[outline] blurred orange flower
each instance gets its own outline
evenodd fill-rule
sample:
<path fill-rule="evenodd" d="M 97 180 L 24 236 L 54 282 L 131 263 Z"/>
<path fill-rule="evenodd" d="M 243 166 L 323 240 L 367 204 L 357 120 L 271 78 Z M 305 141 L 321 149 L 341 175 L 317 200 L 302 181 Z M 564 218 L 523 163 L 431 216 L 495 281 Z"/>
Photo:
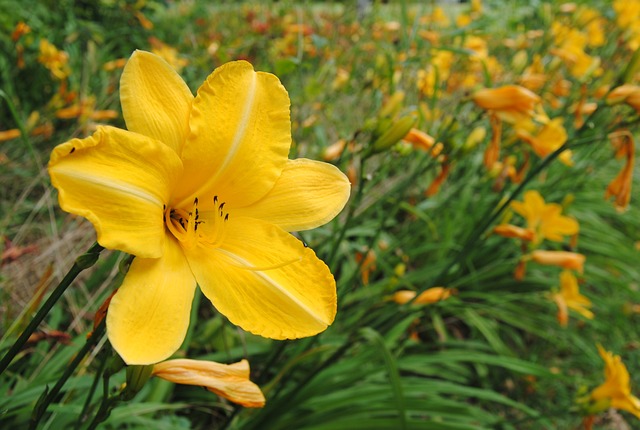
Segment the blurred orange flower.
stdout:
<path fill-rule="evenodd" d="M 626 367 L 619 356 L 605 350 L 602 346 L 598 345 L 598 351 L 605 363 L 605 382 L 591 391 L 590 400 L 596 403 L 604 403 L 605 408 L 611 407 L 616 409 L 628 411 L 640 419 L 640 400 L 631 394 L 630 381 L 630 376 Z"/>
<path fill-rule="evenodd" d="M 525 241 L 532 241 L 535 237 L 535 232 L 528 228 L 524 228 L 509 224 L 504 224 L 496 226 L 493 230 L 493 232 L 501 236 L 509 238 L 516 238 L 521 239 Z"/>
<path fill-rule="evenodd" d="M 560 274 L 560 291 L 551 296 L 558 306 L 558 320 L 562 326 L 568 325 L 568 309 L 574 310 L 587 319 L 594 319 L 594 313 L 588 309 L 592 306 L 591 301 L 585 296 L 580 293 L 577 279 L 571 271 L 565 270 Z"/>
<path fill-rule="evenodd" d="M 624 211 L 628 206 L 630 201 L 635 157 L 635 147 L 633 137 L 629 131 L 623 130 L 609 135 L 612 142 L 617 149 L 616 154 L 616 158 L 626 157 L 626 163 L 616 177 L 607 187 L 605 194 L 605 200 L 611 197 L 615 197 L 615 206 L 618 211 Z"/>
<path fill-rule="evenodd" d="M 579 229 L 579 225 L 577 221 L 566 216 L 561 215 L 562 210 L 562 206 L 556 203 L 546 203 L 538 191 L 532 190 L 525 192 L 523 202 L 515 201 L 511 203 L 512 210 L 524 217 L 527 223 L 527 228 L 535 232 L 534 244 L 537 244 L 546 239 L 553 241 L 562 241 L 566 235 L 574 235 L 578 233 Z"/>
<path fill-rule="evenodd" d="M 582 254 L 566 251 L 534 250 L 529 256 L 534 262 L 545 265 L 551 265 L 561 267 L 567 269 L 577 270 L 580 273 L 582 273 L 586 257 Z"/>
<path fill-rule="evenodd" d="M 640 114 L 640 86 L 637 85 L 625 84 L 614 89 L 607 95 L 606 100 L 608 104 L 626 103 L 633 108 Z"/>
<path fill-rule="evenodd" d="M 561 147 L 567 140 L 567 133 L 564 127 L 562 118 L 555 118 L 544 125 L 536 135 L 531 135 L 528 131 L 521 129 L 517 129 L 517 135 L 531 146 L 535 154 L 542 158 L 546 157 Z M 571 151 L 565 149 L 559 157 L 562 162 L 568 165 L 572 165 L 571 156 Z"/>
<path fill-rule="evenodd" d="M 40 55 L 39 53 L 38 61 L 46 67 L 57 79 L 62 80 L 66 79 L 70 74 L 71 71 L 68 65 L 68 54 L 64 51 L 58 49 L 46 39 L 41 39 L 39 47 Z"/>
<path fill-rule="evenodd" d="M 513 124 L 534 117 L 536 113 L 535 108 L 541 101 L 540 97 L 531 91 L 521 86 L 515 85 L 507 85 L 505 86 L 491 89 L 487 88 L 476 91 L 472 96 L 472 100 L 481 108 L 495 112 L 498 117 L 504 121 Z"/>

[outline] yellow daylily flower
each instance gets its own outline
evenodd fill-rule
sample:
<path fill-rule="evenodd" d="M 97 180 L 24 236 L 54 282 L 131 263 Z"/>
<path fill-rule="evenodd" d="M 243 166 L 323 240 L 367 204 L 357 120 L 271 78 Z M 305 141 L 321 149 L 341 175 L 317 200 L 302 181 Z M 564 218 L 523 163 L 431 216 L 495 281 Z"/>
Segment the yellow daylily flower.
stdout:
<path fill-rule="evenodd" d="M 613 408 L 620 410 L 625 410 L 640 418 L 640 400 L 631 394 L 630 381 L 630 377 L 627 369 L 620 357 L 605 350 L 602 346 L 598 345 L 598 351 L 605 363 L 605 382 L 591 391 L 590 400 L 596 403 L 603 403 Z"/>
<path fill-rule="evenodd" d="M 149 52 L 135 51 L 125 66 L 120 83 L 122 110 L 128 131 L 108 126 L 99 127 L 91 137 L 67 141 L 54 149 L 48 166 L 52 182 L 58 190 L 60 206 L 66 211 L 87 218 L 96 228 L 98 242 L 106 248 L 120 250 L 136 256 L 122 285 L 112 299 L 107 316 L 107 332 L 110 342 L 127 364 L 152 364 L 166 359 L 180 347 L 186 333 L 196 283 L 220 313 L 245 330 L 277 340 L 315 335 L 333 322 L 336 310 L 336 283 L 327 266 L 311 250 L 287 232 L 314 228 L 331 220 L 342 210 L 350 194 L 350 185 L 344 174 L 330 164 L 304 159 L 288 160 L 291 136 L 288 94 L 276 76 L 255 70 L 245 61 L 230 62 L 216 69 L 200 87 L 195 98 L 175 70 L 162 58 Z"/>
<path fill-rule="evenodd" d="M 561 147 L 567 140 L 567 133 L 564 127 L 562 118 L 556 118 L 543 125 L 537 134 L 533 135 L 526 130 L 522 129 L 517 129 L 517 135 L 531 146 L 535 154 L 542 158 L 546 157 Z M 560 160 L 566 164 L 571 165 L 572 163 L 570 159 L 571 153 L 568 149 L 559 156 Z"/>
<path fill-rule="evenodd" d="M 52 74 L 56 78 L 60 80 L 64 80 L 70 75 L 71 71 L 68 64 L 69 56 L 65 51 L 56 49 L 56 46 L 45 39 L 40 39 L 38 61 L 46 67 Z"/>
<path fill-rule="evenodd" d="M 554 203 L 546 204 L 543 198 L 538 191 L 531 190 L 524 193 L 523 202 L 515 201 L 511 203 L 512 210 L 524 217 L 527 223 L 528 229 L 533 230 L 536 234 L 534 241 L 535 245 L 545 239 L 556 241 L 562 241 L 565 235 L 573 235 L 579 232 L 579 225 L 577 221 L 566 216 L 561 215 L 562 207 L 558 204 Z"/>
<path fill-rule="evenodd" d="M 594 313 L 588 309 L 592 306 L 591 301 L 585 296 L 580 293 L 577 279 L 571 271 L 565 270 L 560 273 L 560 291 L 551 296 L 558 306 L 558 319 L 561 325 L 566 326 L 568 323 L 568 309 L 572 309 L 587 319 L 594 319 Z"/>
<path fill-rule="evenodd" d="M 243 359 L 239 362 L 227 365 L 215 362 L 189 359 L 174 359 L 155 364 L 152 371 L 152 375 L 179 384 L 203 386 L 213 393 L 246 407 L 259 408 L 263 407 L 265 403 L 265 398 L 259 387 L 249 380 L 250 369 L 248 361 Z"/>

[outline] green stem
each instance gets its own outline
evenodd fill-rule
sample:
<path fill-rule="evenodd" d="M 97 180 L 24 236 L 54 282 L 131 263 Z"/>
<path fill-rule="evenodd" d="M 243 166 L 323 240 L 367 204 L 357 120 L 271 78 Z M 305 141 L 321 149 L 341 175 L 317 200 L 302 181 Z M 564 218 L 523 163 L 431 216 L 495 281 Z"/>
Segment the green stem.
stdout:
<path fill-rule="evenodd" d="M 97 426 L 108 418 L 112 410 L 120 400 L 122 392 L 112 397 L 109 396 L 109 381 L 112 373 L 108 370 L 103 373 L 103 395 L 101 404 L 92 421 L 87 426 L 86 430 L 92 430 L 98 427 Z"/>
<path fill-rule="evenodd" d="M 332 267 L 338 252 L 339 247 L 346 234 L 348 228 L 362 197 L 364 188 L 364 181 L 365 159 L 362 159 L 359 167 L 358 187 L 355 198 L 350 205 L 346 218 L 336 240 L 334 241 L 330 255 L 326 260 L 327 267 Z"/>
<path fill-rule="evenodd" d="M 46 411 L 49 405 L 57 396 L 66 382 L 84 358 L 103 336 L 105 329 L 105 319 L 103 319 L 86 341 L 84 345 L 76 355 L 73 361 L 66 367 L 64 372 L 50 391 L 44 393 L 44 397 L 39 400 L 32 414 L 29 429 L 31 430 L 36 429 L 42 417 Z"/>
<path fill-rule="evenodd" d="M 509 195 L 507 199 L 503 201 L 501 205 L 496 208 L 490 208 L 480 219 L 485 221 L 479 224 L 472 232 L 459 252 L 455 257 L 451 264 L 446 267 L 435 279 L 432 285 L 439 285 L 445 283 L 444 279 L 455 266 L 466 258 L 473 246 L 486 230 L 502 213 L 529 183 L 534 178 L 563 152 L 570 147 L 573 147 L 597 140 L 600 136 L 594 137 L 589 137 L 585 138 L 585 143 L 578 139 L 579 143 L 570 144 L 566 143 L 541 161 Z M 579 135 L 582 129 L 576 134 Z"/>
<path fill-rule="evenodd" d="M 14 358 L 20 351 L 31 335 L 71 284 L 76 277 L 84 270 L 92 266 L 97 260 L 100 253 L 104 248 L 95 242 L 90 249 L 84 254 L 77 258 L 73 266 L 60 283 L 54 290 L 47 300 L 42 306 L 9 350 L 0 361 L 0 375 L 4 372 Z"/>
<path fill-rule="evenodd" d="M 108 354 L 102 353 L 101 361 L 99 367 L 96 372 L 95 376 L 82 409 L 82 411 L 76 424 L 76 429 L 79 429 L 82 423 L 87 419 L 88 415 L 89 408 L 95 392 L 98 386 L 101 377 L 105 371 L 108 358 Z"/>

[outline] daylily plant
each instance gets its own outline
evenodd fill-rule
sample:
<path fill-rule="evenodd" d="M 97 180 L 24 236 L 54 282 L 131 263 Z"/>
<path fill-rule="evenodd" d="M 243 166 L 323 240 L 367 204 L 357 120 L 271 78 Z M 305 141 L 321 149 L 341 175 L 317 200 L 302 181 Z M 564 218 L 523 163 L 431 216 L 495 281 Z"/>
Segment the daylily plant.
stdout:
<path fill-rule="evenodd" d="M 330 221 L 342 210 L 350 194 L 350 185 L 345 175 L 330 164 L 304 159 L 288 160 L 291 137 L 289 96 L 276 76 L 255 70 L 245 61 L 230 62 L 216 69 L 193 96 L 185 82 L 162 58 L 148 52 L 136 51 L 125 65 L 120 83 L 122 110 L 128 131 L 108 126 L 98 128 L 92 136 L 63 143 L 53 150 L 48 168 L 52 182 L 59 191 L 59 203 L 65 211 L 85 217 L 95 226 L 98 242 L 106 248 L 119 250 L 136 256 L 120 288 L 113 297 L 107 315 L 107 332 L 110 342 L 127 364 L 154 364 L 167 358 L 179 348 L 185 337 L 196 284 L 219 311 L 233 323 L 252 333 L 275 339 L 297 338 L 317 334 L 333 322 L 336 311 L 336 283 L 328 267 L 307 247 L 288 232 L 314 228 Z"/>

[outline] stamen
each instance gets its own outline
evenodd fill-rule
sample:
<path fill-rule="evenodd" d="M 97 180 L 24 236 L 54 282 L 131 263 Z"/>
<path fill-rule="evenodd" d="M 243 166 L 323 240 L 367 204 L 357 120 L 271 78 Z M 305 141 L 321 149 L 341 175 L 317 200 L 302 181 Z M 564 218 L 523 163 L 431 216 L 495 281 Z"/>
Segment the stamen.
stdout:
<path fill-rule="evenodd" d="M 189 248 L 195 245 L 197 242 L 198 237 L 196 233 L 197 228 L 197 224 L 196 220 L 198 216 L 198 210 L 197 208 L 198 200 L 197 196 L 194 200 L 194 204 L 192 210 L 188 215 L 186 231 L 185 239 L 183 243 L 185 246 Z"/>

